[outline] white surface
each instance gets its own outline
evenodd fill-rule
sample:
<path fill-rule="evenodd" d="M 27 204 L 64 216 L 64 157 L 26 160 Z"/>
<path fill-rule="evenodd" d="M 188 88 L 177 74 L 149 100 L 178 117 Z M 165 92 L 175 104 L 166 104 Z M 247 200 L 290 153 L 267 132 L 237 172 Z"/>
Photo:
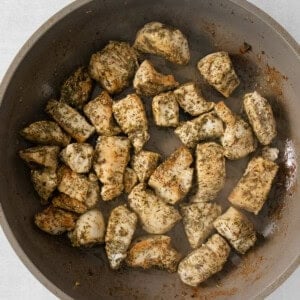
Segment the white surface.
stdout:
<path fill-rule="evenodd" d="M 0 80 L 2 79 L 6 70 L 19 49 L 38 27 L 61 8 L 73 1 L 70 0 L 0 0 L 0 34 L 1 38 L 0 49 Z M 20 261 L 6 239 L 1 228 L 0 229 L 0 299 L 7 300 L 14 300 L 16 299 L 29 300 L 37 299 L 42 300 L 53 300 L 57 298 L 43 286 L 33 276 Z M 300 0 L 250 0 L 255 4 L 264 10 L 285 27 L 294 37 L 299 43 L 300 39 Z M 300 268 L 289 278 L 289 279 L 268 298 L 268 300 L 281 300 L 285 299 L 292 300 L 300 299 L 300 292 L 299 288 L 300 278 Z"/>

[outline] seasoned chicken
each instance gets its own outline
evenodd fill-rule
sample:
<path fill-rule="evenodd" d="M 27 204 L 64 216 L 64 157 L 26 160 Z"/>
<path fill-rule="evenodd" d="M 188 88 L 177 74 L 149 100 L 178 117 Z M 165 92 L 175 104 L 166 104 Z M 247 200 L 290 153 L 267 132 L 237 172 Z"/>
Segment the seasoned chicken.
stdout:
<path fill-rule="evenodd" d="M 193 116 L 198 116 L 213 109 L 214 105 L 214 102 L 209 102 L 205 100 L 199 88 L 196 87 L 195 83 L 191 82 L 184 84 L 177 88 L 174 92 L 177 96 L 177 100 L 181 108 L 186 112 Z"/>
<path fill-rule="evenodd" d="M 64 133 L 59 126 L 55 122 L 51 121 L 38 121 L 33 123 L 21 130 L 20 134 L 26 139 L 34 143 L 46 145 L 66 146 L 70 143 L 71 137 Z"/>
<path fill-rule="evenodd" d="M 60 101 L 64 102 L 71 106 L 76 108 L 81 109 L 88 100 L 91 94 L 92 90 L 93 83 L 88 73 L 88 69 L 84 67 L 80 67 L 68 78 L 66 80 L 63 84 L 61 88 L 61 94 Z"/>
<path fill-rule="evenodd" d="M 82 115 L 70 106 L 62 102 L 57 101 L 52 99 L 53 100 L 48 101 L 46 108 L 46 112 L 63 128 L 66 132 L 78 142 L 83 142 L 89 138 L 94 132 L 95 128 L 88 123 Z"/>
<path fill-rule="evenodd" d="M 82 214 L 87 211 L 87 207 L 84 202 L 78 200 L 74 198 L 72 198 L 65 194 L 61 193 L 59 195 L 54 197 L 52 200 L 52 205 L 55 207 L 60 208 L 65 210 L 74 212 L 80 214 Z"/>
<path fill-rule="evenodd" d="M 36 165 L 50 168 L 54 171 L 57 167 L 58 163 L 58 156 L 60 149 L 58 146 L 37 146 L 35 147 L 29 148 L 22 150 L 19 151 L 19 155 L 23 160 L 29 164 L 29 166 L 34 166 Z"/>
<path fill-rule="evenodd" d="M 160 158 L 160 154 L 154 152 L 141 150 L 138 154 L 136 154 L 133 156 L 131 161 L 131 165 L 137 175 L 140 182 L 144 182 L 149 179 L 150 176 L 156 168 Z"/>
<path fill-rule="evenodd" d="M 233 91 L 239 86 L 240 82 L 236 74 L 234 69 L 230 58 L 227 52 L 222 51 L 222 52 L 211 53 L 200 60 L 197 65 L 199 71 L 206 81 L 222 94 L 226 98 L 230 96 Z"/>
<path fill-rule="evenodd" d="M 130 82 L 133 77 L 138 66 L 137 53 L 128 43 L 115 41 L 110 41 L 102 50 L 92 55 L 90 62 L 89 69 L 90 76 L 94 79 L 99 82 L 101 86 L 111 94 L 119 93 L 127 87 L 129 86 Z"/>
<path fill-rule="evenodd" d="M 125 170 L 130 158 L 130 143 L 128 139 L 124 137 L 116 136 L 108 137 L 102 136 L 98 138 L 95 153 L 94 165 L 93 166 L 96 174 L 98 178 L 103 185 L 101 191 L 101 196 L 104 201 L 111 200 L 121 194 L 124 188 L 123 179 Z"/>
<path fill-rule="evenodd" d="M 131 246 L 128 252 L 126 260 L 127 265 L 131 267 L 140 267 L 144 269 L 147 269 L 155 267 L 166 270 L 169 272 L 176 272 L 177 266 L 179 261 L 182 255 L 174 249 L 171 244 L 171 239 L 169 236 L 161 235 L 148 235 L 136 239 Z"/>
<path fill-rule="evenodd" d="M 124 192 L 129 194 L 133 188 L 138 182 L 138 177 L 136 173 L 133 169 L 127 167 L 125 170 L 124 177 Z"/>
<path fill-rule="evenodd" d="M 191 204 L 185 204 L 181 206 L 180 211 L 183 218 L 183 223 L 186 234 L 189 242 L 192 248 L 196 248 L 200 246 L 204 243 L 208 236 L 212 233 L 213 229 L 213 223 L 216 218 L 221 215 L 222 210 L 220 206 L 214 203 L 193 203 Z"/>
<path fill-rule="evenodd" d="M 212 142 L 207 142 L 209 143 L 198 144 L 196 148 L 196 169 L 198 188 L 197 193 L 192 201 L 195 202 L 203 202 L 210 201 L 216 198 L 217 194 L 223 187 L 225 183 L 226 175 L 225 162 L 224 151 L 223 147 L 216 143 Z"/>
<path fill-rule="evenodd" d="M 264 147 L 262 150 L 262 157 L 271 161 L 276 161 L 278 158 L 279 153 L 279 149 L 275 148 L 268 147 Z"/>
<path fill-rule="evenodd" d="M 181 147 L 174 152 L 161 164 L 155 170 L 150 177 L 148 184 L 154 189 L 157 195 L 163 199 L 166 203 L 174 204 L 183 198 L 188 192 L 192 184 L 193 168 L 189 168 L 193 161 L 193 158 L 189 150 L 185 147 Z"/>
<path fill-rule="evenodd" d="M 244 209 L 257 215 L 261 209 L 265 202 L 267 198 L 273 182 L 278 170 L 278 165 L 274 162 L 269 160 L 262 157 L 255 157 L 249 162 L 247 167 L 242 177 L 239 181 L 236 186 L 230 194 L 228 199 L 233 205 Z"/>
<path fill-rule="evenodd" d="M 161 199 L 155 195 L 153 191 L 147 188 L 145 184 L 141 183 L 133 188 L 131 192 L 128 196 L 128 200 L 130 208 L 137 214 L 144 230 L 149 233 L 156 234 L 161 234 L 165 233 L 171 229 L 181 218 L 180 214 L 174 207 L 167 204 Z"/>
<path fill-rule="evenodd" d="M 53 207 L 54 206 L 49 206 L 41 212 L 35 214 L 34 221 L 37 226 L 38 227 L 42 230 L 50 234 L 55 235 L 61 234 L 67 231 L 73 230 L 75 226 L 75 224 L 77 217 L 75 213 L 65 211 L 61 209 Z"/>
<path fill-rule="evenodd" d="M 250 123 L 258 139 L 261 144 L 266 145 L 270 144 L 277 134 L 275 118 L 274 117 L 272 109 L 267 99 L 263 98 L 259 93 L 255 91 L 256 92 L 245 94 L 244 99 L 244 109 L 248 117 Z"/>
<path fill-rule="evenodd" d="M 75 229 L 68 234 L 70 239 L 73 246 L 76 247 L 84 246 L 89 247 L 104 242 L 105 230 L 105 224 L 103 216 L 101 212 L 97 209 L 93 209 L 86 212 L 80 216 L 76 222 Z"/>
<path fill-rule="evenodd" d="M 226 241 L 218 234 L 214 234 L 208 241 L 199 248 L 195 249 L 182 260 L 179 264 L 178 269 L 178 273 L 182 281 L 186 284 L 192 286 L 196 286 L 218 272 L 222 269 L 228 257 L 230 252 L 230 248 Z"/>
<path fill-rule="evenodd" d="M 65 148 L 61 151 L 60 156 L 61 160 L 75 172 L 78 173 L 87 173 L 90 169 L 92 165 L 93 154 L 94 152 L 92 145 L 91 145 L 87 143 L 74 143 L 70 144 Z"/>
<path fill-rule="evenodd" d="M 89 181 L 87 195 L 85 200 L 85 204 L 88 208 L 92 208 L 93 207 L 97 204 L 101 197 L 100 193 L 100 189 L 98 181 L 98 177 L 93 173 L 90 173 L 88 176 L 88 183 Z"/>
<path fill-rule="evenodd" d="M 215 110 L 220 119 L 225 123 L 225 130 L 223 135 L 220 140 L 222 145 L 224 148 L 224 155 L 229 159 L 234 160 L 239 159 L 246 156 L 250 153 L 254 151 L 256 147 L 256 143 L 250 125 L 241 118 L 233 113 L 223 102 L 220 102 L 215 105 Z"/>
<path fill-rule="evenodd" d="M 222 136 L 224 131 L 223 127 L 223 123 L 217 116 L 214 112 L 210 112 L 203 114 L 198 117 L 193 119 L 189 121 L 184 122 L 175 129 L 175 133 L 179 138 L 183 144 L 190 148 L 194 148 L 199 141 L 218 138 Z"/>
<path fill-rule="evenodd" d="M 161 56 L 170 61 L 177 64 L 184 65 L 188 63 L 190 59 L 190 54 L 187 40 L 180 30 L 174 28 L 158 22 L 151 22 L 146 24 L 145 24 L 143 28 L 138 31 L 134 45 L 135 48 L 142 52 L 153 54 Z"/>
<path fill-rule="evenodd" d="M 239 253 L 244 254 L 253 246 L 256 240 L 256 235 L 253 224 L 248 220 L 246 216 L 231 206 L 226 212 L 217 218 L 214 222 L 214 226 L 220 235 L 226 238 L 230 243 Z"/>
<path fill-rule="evenodd" d="M 149 139 L 148 128 L 148 124 L 147 120 L 144 106 L 139 96 L 135 94 L 129 94 L 124 98 L 113 104 L 113 109 L 114 117 L 124 133 L 127 134 L 130 140 L 133 144 L 135 152 L 139 152 L 142 148 L 144 144 Z"/>
<path fill-rule="evenodd" d="M 158 126 L 169 127 L 174 127 L 178 126 L 179 122 L 179 107 L 177 101 L 177 96 L 172 92 L 168 92 L 166 93 L 162 93 L 154 97 L 152 101 L 152 110 L 153 116 L 155 123 Z"/>
<path fill-rule="evenodd" d="M 82 202 L 84 202 L 86 199 L 89 187 L 89 182 L 86 176 L 82 174 L 78 174 L 70 169 L 69 167 L 65 166 L 61 166 L 58 170 L 57 177 L 58 175 L 58 191 L 78 200 Z"/>
<path fill-rule="evenodd" d="M 106 252 L 110 265 L 112 269 L 118 269 L 123 261 L 127 255 L 127 251 L 129 247 L 134 233 L 136 228 L 137 222 L 137 215 L 129 210 L 125 205 L 120 205 L 112 210 L 108 221 L 106 233 L 105 238 L 105 248 Z"/>
<path fill-rule="evenodd" d="M 49 198 L 56 188 L 58 183 L 56 172 L 55 170 L 47 168 L 43 168 L 43 169 L 36 170 L 32 170 L 31 173 L 31 178 L 33 185 L 34 188 L 43 201 L 40 202 L 44 203 L 47 203 Z"/>
<path fill-rule="evenodd" d="M 113 117 L 112 106 L 113 102 L 111 98 L 107 92 L 103 91 L 94 99 L 86 104 L 83 109 L 84 113 L 93 125 L 99 135 L 111 136 L 119 134 L 122 130 L 117 125 Z"/>
<path fill-rule="evenodd" d="M 147 96 L 154 96 L 162 92 L 168 91 L 173 89 L 179 85 L 175 79 L 173 75 L 165 75 L 157 72 L 151 62 L 145 59 L 137 71 L 134 78 L 133 85 L 136 90 L 137 94 Z"/>

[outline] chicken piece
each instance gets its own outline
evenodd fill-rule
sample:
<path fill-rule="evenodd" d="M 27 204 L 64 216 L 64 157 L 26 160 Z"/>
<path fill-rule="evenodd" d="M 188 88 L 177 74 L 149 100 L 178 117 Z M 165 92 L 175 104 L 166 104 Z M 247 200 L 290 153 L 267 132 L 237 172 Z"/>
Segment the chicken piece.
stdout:
<path fill-rule="evenodd" d="M 51 121 L 38 121 L 33 123 L 21 130 L 20 134 L 26 139 L 34 143 L 45 145 L 67 146 L 70 143 L 71 137 L 64 133 L 59 126 L 55 122 Z"/>
<path fill-rule="evenodd" d="M 218 234 L 214 234 L 208 241 L 199 248 L 195 249 L 182 260 L 179 264 L 178 269 L 178 273 L 182 281 L 186 284 L 192 286 L 196 286 L 210 277 L 221 270 L 225 263 L 228 258 L 230 252 L 230 248 L 226 241 Z"/>
<path fill-rule="evenodd" d="M 158 126 L 169 127 L 174 127 L 178 126 L 179 122 L 179 107 L 177 101 L 177 96 L 172 92 L 168 92 L 166 93 L 162 93 L 154 97 L 152 101 L 152 110 L 153 116 L 155 123 Z"/>
<path fill-rule="evenodd" d="M 148 180 L 151 175 L 156 168 L 160 158 L 160 154 L 154 152 L 141 150 L 138 154 L 135 154 L 132 158 L 131 165 L 137 175 L 140 182 L 144 182 Z"/>
<path fill-rule="evenodd" d="M 225 102 L 220 102 L 215 105 L 215 110 L 220 119 L 225 123 L 225 130 L 223 135 L 220 140 L 222 145 L 224 148 L 224 155 L 229 159 L 234 160 L 242 158 L 246 156 L 250 153 L 254 151 L 256 147 L 256 143 L 250 125 L 238 116 L 234 115 L 232 111 L 223 103 Z"/>
<path fill-rule="evenodd" d="M 193 119 L 189 121 L 184 122 L 176 128 L 174 132 L 179 138 L 183 144 L 190 148 L 194 148 L 199 141 L 218 138 L 222 136 L 224 131 L 223 123 L 217 116 L 214 112 L 209 112 L 204 114 L 203 114 L 198 117 Z"/>
<path fill-rule="evenodd" d="M 137 71 L 134 78 L 133 85 L 136 90 L 137 94 L 147 96 L 154 96 L 160 93 L 171 90 L 178 86 L 179 84 L 175 79 L 173 75 L 165 75 L 157 72 L 149 60 L 144 60 Z"/>
<path fill-rule="evenodd" d="M 214 203 L 194 203 L 190 204 L 184 204 L 180 207 L 180 211 L 183 219 L 183 223 L 186 234 L 191 247 L 196 248 L 200 246 L 210 236 L 213 231 L 214 227 L 213 228 L 213 223 L 217 217 L 221 215 L 222 210 L 220 206 Z"/>
<path fill-rule="evenodd" d="M 125 170 L 130 158 L 130 143 L 128 139 L 124 137 L 117 136 L 105 137 L 107 136 L 102 136 L 98 138 L 95 151 L 94 165 L 94 169 L 97 176 L 100 181 L 103 185 L 101 191 L 102 200 L 106 201 L 111 200 L 120 195 L 124 188 L 123 179 Z"/>
<path fill-rule="evenodd" d="M 195 83 L 191 82 L 184 84 L 177 88 L 174 92 L 177 96 L 177 100 L 181 108 L 186 112 L 193 116 L 198 116 L 213 109 L 214 105 L 214 102 L 209 102 L 205 100 L 199 88 L 196 87 Z"/>
<path fill-rule="evenodd" d="M 214 222 L 214 226 L 220 235 L 226 238 L 230 243 L 239 253 L 244 254 L 253 246 L 256 241 L 256 235 L 253 224 L 248 220 L 246 216 L 231 206 L 226 212 L 217 218 Z"/>
<path fill-rule="evenodd" d="M 83 109 L 84 112 L 87 117 L 94 126 L 96 130 L 99 135 L 111 136 L 119 134 L 122 130 L 117 125 L 113 117 L 112 107 L 113 103 L 112 99 L 106 91 L 103 91 L 100 95 L 91 101 L 86 104 Z"/>
<path fill-rule="evenodd" d="M 58 146 L 38 146 L 30 148 L 29 148 L 22 150 L 19 151 L 19 155 L 24 161 L 28 163 L 29 166 L 35 167 L 36 165 L 45 167 L 50 168 L 53 170 L 56 170 L 58 163 L 58 156 L 60 149 Z"/>
<path fill-rule="evenodd" d="M 53 207 L 54 206 L 49 206 L 41 212 L 35 214 L 34 221 L 37 227 L 38 227 L 45 232 L 46 232 L 53 235 L 58 235 L 64 233 L 65 231 L 69 231 L 74 229 L 77 217 L 75 213 L 65 211 L 61 209 Z"/>
<path fill-rule="evenodd" d="M 46 204 L 51 195 L 54 191 L 56 188 L 58 183 L 57 176 L 55 170 L 47 168 L 43 168 L 43 169 L 36 170 L 32 170 L 31 173 L 31 180 L 33 184 L 33 186 L 36 191 L 41 198 L 42 202 L 42 204 Z"/>
<path fill-rule="evenodd" d="M 61 101 L 75 108 L 82 109 L 83 105 L 87 102 L 91 94 L 93 84 L 92 80 L 89 75 L 86 67 L 80 67 L 64 82 L 61 88 L 61 94 L 60 101 Z"/>
<path fill-rule="evenodd" d="M 268 147 L 264 147 L 262 150 L 262 157 L 265 159 L 267 159 L 271 161 L 276 161 L 278 159 L 279 153 L 279 149 L 275 148 Z"/>
<path fill-rule="evenodd" d="M 124 192 L 128 194 L 130 193 L 133 188 L 138 182 L 138 178 L 136 172 L 132 169 L 127 167 L 125 170 L 124 177 Z"/>
<path fill-rule="evenodd" d="M 65 194 L 61 193 L 59 195 L 54 197 L 52 200 L 52 205 L 57 208 L 61 208 L 62 209 L 80 214 L 82 214 L 86 212 L 87 211 L 87 207 L 84 202 L 82 202 L 74 198 L 72 198 Z"/>
<path fill-rule="evenodd" d="M 147 232 L 153 234 L 161 234 L 165 233 L 171 229 L 181 218 L 180 214 L 174 207 L 167 204 L 161 199 L 154 194 L 152 190 L 146 188 L 146 184 L 141 183 L 135 186 L 131 192 L 128 196 L 128 200 L 130 208 L 138 215 L 143 228 Z"/>
<path fill-rule="evenodd" d="M 90 76 L 94 79 L 99 82 L 101 86 L 111 94 L 119 93 L 130 85 L 130 81 L 133 77 L 138 66 L 138 59 L 136 51 L 133 48 L 132 49 L 128 43 L 115 41 L 110 41 L 102 50 L 92 55 L 90 62 L 89 69 Z"/>
<path fill-rule="evenodd" d="M 58 191 L 78 200 L 82 202 L 84 202 L 86 199 L 89 187 L 89 182 L 86 176 L 82 174 L 78 174 L 70 169 L 70 168 L 66 166 L 61 166 L 63 167 L 60 167 L 57 174 L 58 178 Z"/>
<path fill-rule="evenodd" d="M 148 235 L 139 238 L 134 241 L 129 250 L 127 255 L 126 262 L 128 266 L 133 267 L 140 267 L 144 269 L 149 269 L 155 267 L 166 270 L 169 272 L 176 272 L 177 266 L 179 261 L 182 255 L 174 249 L 171 244 L 171 237 L 164 235 Z"/>
<path fill-rule="evenodd" d="M 215 199 L 220 190 L 224 187 L 226 176 L 225 162 L 224 151 L 223 147 L 216 143 L 212 142 L 207 142 L 209 143 L 198 144 L 196 148 L 196 169 L 198 188 L 197 194 L 195 196 L 192 201 L 195 202 L 206 202 Z"/>
<path fill-rule="evenodd" d="M 157 195 L 163 199 L 166 203 L 174 204 L 183 198 L 188 192 L 192 184 L 193 168 L 189 168 L 193 161 L 193 158 L 189 150 L 184 147 L 180 147 L 174 152 L 161 164 L 155 170 L 150 177 L 148 184 L 154 189 Z"/>
<path fill-rule="evenodd" d="M 100 193 L 100 189 L 98 181 L 98 177 L 93 173 L 90 173 L 88 176 L 88 182 L 89 182 L 87 194 L 85 201 L 85 205 L 89 208 L 91 208 L 95 206 L 99 201 L 101 197 Z"/>
<path fill-rule="evenodd" d="M 99 244 L 104 242 L 105 234 L 105 224 L 103 216 L 100 210 L 96 209 L 93 209 L 86 212 L 79 217 L 76 223 L 74 230 L 69 233 L 68 236 L 70 239 L 73 247 L 78 247 L 82 246 L 89 247 L 94 245 Z"/>
<path fill-rule="evenodd" d="M 206 81 L 218 91 L 225 97 L 228 98 L 235 89 L 239 86 L 240 82 L 236 74 L 234 69 L 230 58 L 228 52 L 221 52 L 211 53 L 200 60 L 197 65 L 199 71 Z"/>
<path fill-rule="evenodd" d="M 129 247 L 134 233 L 136 228 L 137 222 L 137 215 L 129 210 L 125 205 L 120 205 L 112 210 L 109 218 L 105 238 L 105 248 L 106 252 L 110 265 L 112 269 L 118 269 L 123 261 L 127 256 L 127 251 Z"/>
<path fill-rule="evenodd" d="M 249 162 L 247 167 L 242 177 L 239 181 L 236 186 L 230 194 L 228 199 L 233 205 L 246 210 L 255 214 L 256 215 L 258 214 L 265 202 L 271 189 L 272 183 L 277 173 L 278 169 L 278 165 L 274 162 L 269 160 L 262 157 L 255 157 Z"/>
<path fill-rule="evenodd" d="M 133 144 L 135 152 L 139 152 L 142 148 L 144 144 L 149 138 L 148 131 L 148 124 L 147 120 L 144 106 L 139 96 L 135 94 L 131 94 L 113 104 L 113 110 L 114 116 L 117 122 L 120 126 L 123 132 L 128 135 L 129 138 Z"/>
<path fill-rule="evenodd" d="M 75 172 L 78 173 L 87 173 L 90 169 L 92 165 L 93 154 L 94 152 L 93 148 L 90 144 L 86 143 L 74 143 L 70 144 L 65 148 L 61 151 L 60 156 L 61 160 Z"/>
<path fill-rule="evenodd" d="M 268 102 L 268 100 L 262 97 L 259 93 L 255 91 L 256 92 L 245 94 L 244 99 L 244 109 L 248 117 L 250 123 L 258 139 L 261 144 L 266 145 L 270 144 L 277 134 L 276 123 L 271 106 Z"/>
<path fill-rule="evenodd" d="M 48 102 L 46 107 L 46 111 L 65 131 L 73 138 L 78 142 L 83 142 L 87 140 L 94 132 L 95 128 L 88 123 L 82 115 L 70 106 L 62 102 L 57 101 L 52 99 Z"/>
<path fill-rule="evenodd" d="M 174 28 L 158 22 L 152 22 L 145 24 L 143 28 L 138 31 L 134 45 L 135 48 L 142 52 L 147 53 L 158 55 L 163 57 L 171 62 L 182 65 L 184 65 L 188 63 L 190 59 L 190 54 L 187 40 L 180 30 Z"/>

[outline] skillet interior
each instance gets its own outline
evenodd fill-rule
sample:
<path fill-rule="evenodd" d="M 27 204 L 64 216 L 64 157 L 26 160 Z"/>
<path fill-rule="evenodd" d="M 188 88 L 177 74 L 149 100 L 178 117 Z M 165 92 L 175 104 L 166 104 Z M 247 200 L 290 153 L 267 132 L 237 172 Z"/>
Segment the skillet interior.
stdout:
<path fill-rule="evenodd" d="M 299 148 L 300 135 L 296 128 L 300 125 L 298 114 L 300 106 L 297 96 L 300 92 L 298 81 L 300 74 L 299 56 L 279 33 L 258 16 L 252 14 L 234 2 L 226 1 L 196 1 L 188 0 L 140 1 L 136 0 L 114 1 L 82 1 L 70 6 L 45 26 L 39 39 L 24 50 L 26 54 L 13 73 L 13 79 L 7 85 L 3 84 L 3 100 L 0 110 L 0 135 L 1 167 L 0 180 L 2 209 L 7 223 L 16 241 L 17 251 L 32 262 L 30 270 L 38 269 L 46 278 L 37 276 L 60 297 L 72 297 L 77 299 L 122 298 L 130 299 L 217 298 L 246 299 L 264 295 L 269 292 L 289 266 L 296 263 L 300 247 L 300 238 L 297 231 L 300 227 L 298 192 L 296 185 L 297 169 L 296 152 Z M 279 176 L 268 201 L 259 217 L 250 216 L 261 236 L 255 248 L 242 259 L 233 253 L 224 270 L 197 289 L 188 287 L 181 283 L 176 274 L 170 275 L 158 270 L 147 271 L 123 269 L 117 272 L 110 271 L 102 246 L 87 250 L 73 249 L 64 237 L 51 237 L 37 230 L 32 223 L 32 215 L 41 208 L 31 185 L 28 171 L 16 154 L 18 150 L 28 146 L 18 135 L 18 131 L 28 123 L 45 118 L 43 111 L 46 102 L 49 98 L 58 96 L 58 89 L 64 78 L 78 66 L 88 63 L 91 54 L 104 46 L 110 39 L 133 41 L 137 30 L 145 23 L 155 20 L 180 28 L 188 37 L 192 58 L 188 67 L 180 67 L 167 63 L 160 59 L 151 57 L 158 69 L 166 73 L 173 73 L 180 82 L 195 80 L 200 84 L 207 99 L 214 101 L 224 99 L 202 82 L 195 67 L 197 60 L 210 52 L 223 49 L 230 52 L 242 84 L 227 103 L 237 112 L 241 112 L 241 97 L 245 92 L 257 89 L 272 102 L 278 123 L 278 137 L 275 143 L 281 151 Z M 146 147 L 167 155 L 180 144 L 171 131 L 159 130 L 151 125 L 151 140 Z M 227 163 L 228 177 L 226 187 L 217 199 L 224 207 L 229 206 L 226 197 L 242 173 L 248 160 Z M 186 239 L 181 224 L 171 231 L 175 246 L 184 253 L 188 250 Z M 240 48 L 245 41 L 252 46 L 253 50 L 241 55 Z M 101 203 L 100 207 L 107 215 L 108 207 Z M 144 98 L 149 109 L 152 100 Z M 125 200 L 114 201 L 112 207 Z M 22 247 L 23 255 L 17 247 Z"/>

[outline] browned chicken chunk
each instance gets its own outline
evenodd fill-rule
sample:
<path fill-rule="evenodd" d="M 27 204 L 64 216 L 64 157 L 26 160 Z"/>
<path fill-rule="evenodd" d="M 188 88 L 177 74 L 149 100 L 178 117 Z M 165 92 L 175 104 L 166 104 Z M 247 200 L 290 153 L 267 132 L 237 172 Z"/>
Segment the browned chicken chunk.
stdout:
<path fill-rule="evenodd" d="M 74 198 L 72 198 L 65 194 L 61 193 L 59 195 L 54 197 L 52 200 L 52 205 L 55 207 L 81 214 L 87 211 L 87 207 L 84 202 L 78 200 Z"/>

